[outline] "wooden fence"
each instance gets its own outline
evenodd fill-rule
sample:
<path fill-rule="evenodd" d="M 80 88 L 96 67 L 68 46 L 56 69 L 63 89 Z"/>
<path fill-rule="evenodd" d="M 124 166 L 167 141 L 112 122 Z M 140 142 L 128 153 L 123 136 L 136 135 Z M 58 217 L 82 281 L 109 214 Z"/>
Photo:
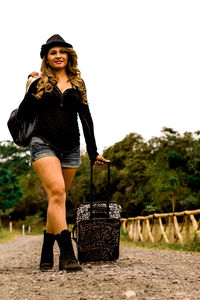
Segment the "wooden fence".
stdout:
<path fill-rule="evenodd" d="M 167 243 L 173 243 L 179 241 L 182 246 L 185 243 L 191 242 L 196 237 L 200 238 L 200 209 L 196 210 L 171 213 L 154 214 L 147 216 L 141 216 L 129 218 L 122 218 L 121 221 L 124 232 L 128 232 L 130 239 L 134 241 L 147 241 L 149 240 L 153 243 L 157 243 L 163 240 Z"/>
<path fill-rule="evenodd" d="M 25 225 L 23 223 L 22 225 L 22 235 L 25 235 L 26 229 Z M 13 223 L 11 222 L 9 222 L 9 231 L 12 232 L 13 232 Z M 27 228 L 27 231 L 30 235 L 31 231 L 31 228 L 30 224 Z"/>

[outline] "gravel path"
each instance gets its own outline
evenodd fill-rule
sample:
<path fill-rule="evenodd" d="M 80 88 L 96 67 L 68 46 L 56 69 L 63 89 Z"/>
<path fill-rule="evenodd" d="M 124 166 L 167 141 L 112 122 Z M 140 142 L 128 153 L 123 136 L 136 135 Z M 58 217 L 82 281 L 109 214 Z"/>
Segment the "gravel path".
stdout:
<path fill-rule="evenodd" d="M 116 262 L 106 263 L 83 264 L 83 271 L 75 273 L 66 273 L 66 271 L 58 271 L 58 261 L 59 253 L 57 245 L 55 245 L 55 268 L 51 271 L 45 272 L 41 272 L 38 267 L 42 240 L 42 236 L 22 236 L 15 240 L 5 243 L 0 243 L 0 299 L 8 300 L 12 299 L 17 300 L 62 300 L 66 299 L 79 300 L 101 299 L 105 300 L 109 299 L 152 300 L 166 300 L 170 299 L 183 300 L 200 300 L 200 255 L 179 252 L 152 250 L 137 248 L 121 247 L 120 252 L 120 257 Z"/>

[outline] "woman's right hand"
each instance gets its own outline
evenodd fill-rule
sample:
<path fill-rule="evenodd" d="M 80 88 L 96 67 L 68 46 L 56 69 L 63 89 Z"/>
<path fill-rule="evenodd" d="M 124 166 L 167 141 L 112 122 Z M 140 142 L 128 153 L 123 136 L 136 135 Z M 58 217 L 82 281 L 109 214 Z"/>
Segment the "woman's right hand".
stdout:
<path fill-rule="evenodd" d="M 95 163 L 94 164 L 98 166 L 104 165 L 104 163 L 108 163 L 111 161 L 106 159 L 101 155 L 98 155 L 96 158 Z"/>

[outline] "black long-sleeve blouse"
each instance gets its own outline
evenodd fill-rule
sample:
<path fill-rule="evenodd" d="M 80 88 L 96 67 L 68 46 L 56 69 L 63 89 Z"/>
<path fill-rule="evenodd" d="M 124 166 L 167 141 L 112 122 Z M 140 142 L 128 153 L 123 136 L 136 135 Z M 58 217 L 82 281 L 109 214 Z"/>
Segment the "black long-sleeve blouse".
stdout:
<path fill-rule="evenodd" d="M 37 93 L 37 84 L 39 79 L 36 79 L 31 85 L 19 107 L 18 114 L 18 118 L 22 120 L 28 119 L 33 114 L 37 114 L 38 120 L 35 135 L 43 139 L 54 149 L 61 152 L 66 153 L 70 152 L 78 148 L 80 144 L 80 136 L 78 124 L 78 114 L 82 124 L 88 154 L 91 160 L 94 160 L 98 154 L 95 140 L 93 124 L 92 118 L 90 113 L 89 106 L 81 101 L 81 97 L 77 87 L 74 86 L 66 90 L 62 93 L 56 85 L 51 93 L 44 93 L 41 99 L 37 99 L 33 96 Z"/>

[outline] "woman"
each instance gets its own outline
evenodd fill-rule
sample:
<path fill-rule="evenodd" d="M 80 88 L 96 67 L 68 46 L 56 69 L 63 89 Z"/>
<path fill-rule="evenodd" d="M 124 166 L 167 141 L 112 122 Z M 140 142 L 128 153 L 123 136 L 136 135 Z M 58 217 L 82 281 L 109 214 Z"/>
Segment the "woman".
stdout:
<path fill-rule="evenodd" d="M 60 35 L 54 35 L 47 40 L 46 44 L 42 45 L 41 52 L 42 63 L 41 68 L 41 78 L 37 78 L 30 86 L 22 102 L 19 107 L 18 117 L 24 119 L 36 113 L 38 117 L 38 122 L 33 136 L 30 143 L 30 148 L 32 165 L 41 180 L 48 197 L 48 203 L 46 229 L 43 242 L 40 265 L 40 270 L 50 270 L 53 266 L 53 246 L 56 239 L 60 249 L 59 269 L 68 271 L 81 270 L 81 266 L 76 259 L 74 253 L 71 240 L 71 233 L 67 230 L 65 200 L 75 174 L 80 164 L 80 156 L 79 133 L 77 118 L 77 112 L 82 124 L 88 152 L 91 161 L 98 165 L 108 161 L 98 154 L 93 129 L 93 124 L 87 101 L 85 85 L 81 77 L 80 72 L 77 67 L 77 56 L 71 44 L 67 43 Z M 34 71 L 30 76 L 35 75 Z"/>

